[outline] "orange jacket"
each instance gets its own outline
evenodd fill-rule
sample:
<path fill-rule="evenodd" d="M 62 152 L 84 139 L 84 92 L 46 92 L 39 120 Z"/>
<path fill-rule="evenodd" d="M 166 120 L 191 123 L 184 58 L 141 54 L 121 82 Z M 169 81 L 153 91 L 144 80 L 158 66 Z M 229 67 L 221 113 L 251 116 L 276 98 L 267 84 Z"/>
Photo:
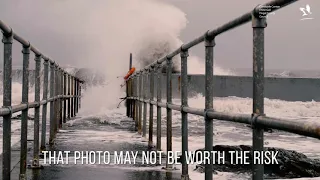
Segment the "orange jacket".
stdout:
<path fill-rule="evenodd" d="M 135 68 L 133 66 L 128 72 L 124 78 L 126 80 L 135 72 Z"/>

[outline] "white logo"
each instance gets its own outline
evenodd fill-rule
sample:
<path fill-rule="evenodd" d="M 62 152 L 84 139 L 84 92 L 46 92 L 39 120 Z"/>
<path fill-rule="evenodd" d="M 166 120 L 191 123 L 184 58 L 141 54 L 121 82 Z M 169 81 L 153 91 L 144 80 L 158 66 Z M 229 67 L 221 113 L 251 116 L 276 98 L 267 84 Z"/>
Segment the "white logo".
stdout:
<path fill-rule="evenodd" d="M 308 3 L 305 8 L 303 7 L 300 8 L 300 12 L 301 10 L 303 14 L 302 13 L 303 18 L 299 20 L 303 20 L 314 19 L 311 17 L 312 11 L 311 13 L 311 9 Z"/>

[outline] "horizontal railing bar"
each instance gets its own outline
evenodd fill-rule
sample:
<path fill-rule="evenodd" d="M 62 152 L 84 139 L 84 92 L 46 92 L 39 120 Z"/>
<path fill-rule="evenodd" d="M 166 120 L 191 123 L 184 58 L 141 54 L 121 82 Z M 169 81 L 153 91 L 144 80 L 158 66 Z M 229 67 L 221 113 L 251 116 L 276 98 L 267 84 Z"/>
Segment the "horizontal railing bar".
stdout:
<path fill-rule="evenodd" d="M 28 105 L 26 104 L 18 104 L 20 105 L 15 105 L 11 107 L 12 109 L 12 113 L 14 113 L 24 110 L 28 108 Z"/>
<path fill-rule="evenodd" d="M 276 129 L 280 130 L 297 134 L 315 138 L 320 139 L 320 128 L 319 124 L 314 123 L 310 123 L 306 122 L 305 123 L 299 122 L 290 121 L 286 120 L 277 119 L 269 117 L 264 117 L 262 116 L 257 118 L 257 122 L 259 125 L 266 126 L 273 129 Z"/>
<path fill-rule="evenodd" d="M 40 106 L 40 103 L 36 102 L 30 102 L 29 104 L 29 108 L 35 108 Z"/>
<path fill-rule="evenodd" d="M 12 32 L 12 29 L 8 26 L 2 21 L 0 19 L 0 28 L 4 34 L 9 34 L 9 36 Z"/>
<path fill-rule="evenodd" d="M 40 103 L 40 105 L 43 105 L 48 103 L 48 101 L 46 100 L 41 100 Z"/>
<path fill-rule="evenodd" d="M 13 32 L 13 38 L 22 44 L 23 46 L 28 47 L 30 46 L 30 42 L 24 39 L 20 36 L 17 34 Z M 38 53 L 35 54 L 40 55 L 41 55 L 39 51 Z"/>
<path fill-rule="evenodd" d="M 45 56 L 41 54 L 41 53 L 38 49 L 31 45 L 30 47 L 31 51 L 32 51 L 37 55 L 42 55 L 44 58 Z M 48 58 L 46 58 L 50 60 L 48 61 L 53 61 Z"/>
<path fill-rule="evenodd" d="M 26 40 L 25 39 L 14 32 L 13 32 L 12 28 L 7 25 L 1 20 L 0 21 L 0 28 L 5 36 L 10 36 L 12 32 L 12 34 L 14 39 L 19 42 L 24 46 L 26 47 L 30 47 L 30 50 L 36 54 L 36 55 L 44 57 L 42 58 L 46 60 L 47 60 L 51 63 L 58 64 L 52 60 L 48 57 L 44 56 L 37 48 L 30 44 L 30 42 Z M 77 78 L 70 74 L 65 71 L 64 72 L 78 80 L 79 80 L 80 83 L 84 83 L 84 81 L 78 78 Z"/>
<path fill-rule="evenodd" d="M 210 110 L 207 112 L 207 116 L 210 118 L 218 120 L 227 121 L 237 122 L 238 123 L 251 124 L 251 119 L 252 119 L 251 115 L 245 114 L 228 113 L 220 112 L 216 112 L 212 110 Z"/>
<path fill-rule="evenodd" d="M 207 112 L 207 116 L 210 118 L 216 119 L 217 120 L 228 121 L 247 124 L 260 126 L 268 128 L 275 129 L 283 131 L 301 135 L 315 138 L 320 139 L 320 126 L 319 124 L 304 122 L 299 122 L 285 119 L 269 117 L 265 116 L 260 116 L 255 120 L 253 119 L 251 115 L 241 114 L 236 114 L 217 112 L 213 112 L 212 110 Z"/>
<path fill-rule="evenodd" d="M 180 49 L 181 50 L 186 50 L 204 41 L 205 40 L 206 32 L 205 34 L 199 37 L 188 43 L 182 45 Z M 179 54 L 181 52 L 180 50 Z"/>
<path fill-rule="evenodd" d="M 280 8 L 274 8 L 270 10 L 272 10 L 271 12 L 275 11 L 291 4 L 299 0 L 273 0 L 271 1 L 270 1 L 264 4 L 263 6 L 280 6 Z M 256 8 L 255 11 L 255 13 L 259 13 L 258 12 L 260 9 L 261 8 Z"/>
<path fill-rule="evenodd" d="M 10 108 L 12 109 L 12 113 L 15 113 L 24 110 L 28 108 L 35 108 L 50 102 L 55 100 L 58 99 L 63 99 L 75 97 L 81 98 L 82 96 L 63 95 L 62 95 L 58 95 L 58 96 L 52 98 L 48 98 L 48 100 L 42 100 L 39 102 L 29 102 L 27 106 L 27 104 L 22 104 L 14 105 Z M 6 107 L 2 107 L 1 109 L 0 107 L 0 116 L 10 115 L 10 109 Z M 148 102 L 150 101 L 145 101 Z"/>
<path fill-rule="evenodd" d="M 173 110 L 180 111 L 181 111 L 181 106 L 179 105 L 171 104 L 167 104 L 168 108 Z"/>
<path fill-rule="evenodd" d="M 150 104 L 155 105 L 157 105 L 157 101 L 152 100 L 151 102 L 150 100 Z"/>
<path fill-rule="evenodd" d="M 177 55 L 181 52 L 181 48 L 178 48 L 178 49 L 167 55 L 166 58 L 170 59 Z M 151 64 L 151 66 L 156 64 L 158 62 L 155 62 Z"/>
<path fill-rule="evenodd" d="M 163 62 L 167 60 L 167 56 L 163 57 L 156 61 L 158 64 L 162 64 Z"/>
<path fill-rule="evenodd" d="M 2 107 L 1 109 L 0 107 L 0 116 L 3 116 L 11 114 L 10 113 L 10 109 L 6 107 Z"/>
<path fill-rule="evenodd" d="M 158 102 L 158 104 L 156 104 L 160 107 L 165 108 L 167 107 L 167 104 L 163 102 Z"/>
<path fill-rule="evenodd" d="M 193 108 L 189 107 L 183 107 L 183 111 L 191 114 L 202 116 L 204 117 L 205 115 L 204 109 Z"/>
<path fill-rule="evenodd" d="M 30 44 L 30 42 L 26 40 L 14 32 L 13 32 L 12 28 L 11 28 L 4 23 L 4 22 L 0 20 L 0 29 L 2 29 L 3 33 L 6 34 L 11 35 L 9 34 L 13 33 L 13 38 L 19 42 L 24 46 L 28 47 L 30 46 L 31 51 L 32 51 L 37 55 L 42 55 L 40 51 L 36 48 Z M 54 61 L 50 60 L 48 60 L 52 62 Z"/>
<path fill-rule="evenodd" d="M 225 24 L 221 26 L 216 29 L 208 31 L 208 36 L 212 37 L 213 36 L 217 36 L 234 28 L 244 24 L 250 21 L 252 17 L 251 12 L 249 12 L 245 14 Z"/>
<path fill-rule="evenodd" d="M 247 23 L 252 20 L 252 11 L 249 12 L 225 24 L 221 26 L 214 30 L 212 30 L 208 32 L 208 36 L 213 37 L 228 31 L 234 28 L 244 24 Z M 269 6 L 278 6 L 281 8 L 271 8 L 270 11 L 266 12 L 267 14 L 271 12 L 275 11 L 284 7 L 298 0 L 273 0 L 259 7 L 254 8 L 254 13 L 258 15 L 258 14 L 260 10 Z"/>
<path fill-rule="evenodd" d="M 56 98 L 52 97 L 50 98 L 48 98 L 47 102 L 51 102 Z"/>
<path fill-rule="evenodd" d="M 253 125 L 253 124 L 262 126 L 268 128 L 275 129 L 287 132 L 301 135 L 315 138 L 320 139 L 320 124 L 308 123 L 299 122 L 286 119 L 278 118 L 263 116 L 259 116 L 255 122 L 254 121 L 251 115 L 246 114 L 228 113 L 220 112 L 216 112 L 212 110 L 208 110 L 206 115 L 210 118 L 217 120 L 233 122 L 246 124 Z M 206 113 L 204 109 L 188 107 L 183 107 L 182 110 L 187 113 L 201 116 L 205 117 Z M 177 111 L 181 111 L 181 106 L 174 104 L 167 104 L 163 102 L 158 103 L 155 101 L 151 101 L 151 104 L 158 105 L 159 107 L 172 109 Z M 150 100 L 141 100 L 135 97 L 128 97 L 128 99 L 138 100 L 142 102 L 150 103 Z"/>

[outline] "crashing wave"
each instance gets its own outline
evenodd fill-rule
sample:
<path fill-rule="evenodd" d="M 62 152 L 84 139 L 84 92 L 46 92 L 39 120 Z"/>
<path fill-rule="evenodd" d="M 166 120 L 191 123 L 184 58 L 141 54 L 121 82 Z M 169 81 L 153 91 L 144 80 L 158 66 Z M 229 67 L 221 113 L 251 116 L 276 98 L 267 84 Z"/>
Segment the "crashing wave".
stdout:
<path fill-rule="evenodd" d="M 280 73 L 271 73 L 267 76 L 272 77 L 296 77 L 296 75 L 292 72 L 288 71 L 284 71 Z"/>
<path fill-rule="evenodd" d="M 143 38 L 138 42 L 137 43 L 138 48 L 135 53 L 135 60 L 140 63 L 139 64 L 140 68 L 142 68 L 169 54 L 178 48 L 181 44 L 181 43 L 178 39 L 171 37 L 171 36 L 164 33 L 164 34 L 159 33 L 155 39 L 155 37 L 151 38 L 147 36 Z M 175 56 L 172 60 L 173 63 L 172 70 L 173 73 L 177 73 L 180 72 L 180 60 L 179 56 Z M 166 63 L 163 63 L 162 70 L 163 73 L 167 72 L 166 71 Z"/>

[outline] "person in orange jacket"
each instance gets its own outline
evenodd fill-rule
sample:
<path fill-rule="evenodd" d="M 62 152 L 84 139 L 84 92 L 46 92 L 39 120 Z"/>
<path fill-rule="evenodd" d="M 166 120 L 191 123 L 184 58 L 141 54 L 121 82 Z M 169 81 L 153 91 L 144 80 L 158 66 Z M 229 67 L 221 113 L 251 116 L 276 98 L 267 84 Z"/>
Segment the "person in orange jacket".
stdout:
<path fill-rule="evenodd" d="M 124 78 L 125 82 L 135 71 L 135 67 L 132 67 L 128 72 Z M 122 87 L 126 84 L 125 83 L 120 86 Z"/>
<path fill-rule="evenodd" d="M 133 66 L 128 72 L 124 78 L 124 80 L 126 80 L 135 72 L 135 68 Z"/>

